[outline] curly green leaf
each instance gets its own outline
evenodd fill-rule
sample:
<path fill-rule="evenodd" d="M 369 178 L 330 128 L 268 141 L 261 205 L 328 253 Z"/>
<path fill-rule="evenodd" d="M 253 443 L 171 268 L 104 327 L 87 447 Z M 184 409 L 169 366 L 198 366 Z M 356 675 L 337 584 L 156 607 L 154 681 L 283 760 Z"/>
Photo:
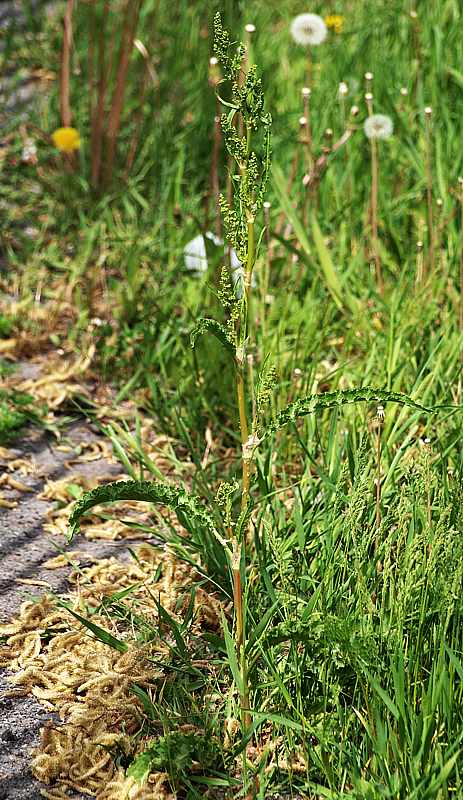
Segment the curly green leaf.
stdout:
<path fill-rule="evenodd" d="M 231 340 L 230 335 L 226 328 L 214 319 L 206 318 L 200 318 L 191 332 L 190 337 L 191 346 L 194 347 L 198 337 L 208 333 L 210 333 L 216 337 L 224 347 L 225 349 L 234 354 L 235 350 L 235 343 Z"/>
<path fill-rule="evenodd" d="M 203 507 L 199 498 L 189 494 L 182 489 L 166 484 L 147 481 L 120 481 L 107 484 L 85 493 L 75 506 L 70 517 L 70 527 L 69 542 L 79 531 L 81 517 L 97 505 L 119 501 L 131 501 L 136 500 L 165 505 L 175 512 L 179 520 L 183 525 L 185 517 L 217 536 L 214 523 L 207 511 Z"/>
<path fill-rule="evenodd" d="M 429 413 L 434 412 L 438 407 L 426 407 L 416 402 L 406 394 L 369 387 L 361 387 L 356 389 L 342 390 L 317 394 L 292 402 L 288 406 L 278 413 L 267 429 L 267 433 L 274 432 L 290 422 L 294 422 L 297 418 L 329 408 L 339 407 L 348 404 L 363 402 L 376 403 L 393 402 Z"/>

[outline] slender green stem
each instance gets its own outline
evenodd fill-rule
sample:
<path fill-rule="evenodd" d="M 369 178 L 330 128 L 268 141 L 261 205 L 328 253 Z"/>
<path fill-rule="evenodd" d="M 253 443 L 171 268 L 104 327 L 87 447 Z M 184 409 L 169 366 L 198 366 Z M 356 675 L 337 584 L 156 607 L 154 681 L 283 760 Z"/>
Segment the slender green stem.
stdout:
<path fill-rule="evenodd" d="M 371 142 L 371 173 L 372 177 L 371 190 L 371 232 L 373 256 L 375 264 L 375 271 L 378 290 L 383 293 L 383 283 L 381 263 L 379 251 L 378 226 L 378 197 L 379 175 L 378 148 L 376 140 L 372 137 Z"/>
<path fill-rule="evenodd" d="M 246 344 L 248 334 L 252 279 L 252 274 L 255 258 L 255 240 L 254 215 L 247 208 L 247 256 L 244 273 L 244 288 L 242 306 L 239 324 L 239 343 L 236 356 L 236 380 L 242 451 L 242 476 L 241 509 L 245 510 L 248 505 L 252 464 L 249 449 L 249 431 L 245 380 Z M 241 703 L 242 713 L 242 721 L 244 732 L 251 725 L 249 710 L 249 693 L 247 667 L 245 655 L 246 631 L 243 598 L 244 590 L 241 574 L 242 565 L 246 566 L 245 557 L 246 531 L 240 543 L 235 543 L 235 554 L 233 566 L 233 586 L 236 627 L 235 632 L 235 642 L 242 683 Z M 246 136 L 246 154 L 248 158 L 251 151 L 251 128 L 247 125 Z M 242 180 L 245 176 L 246 166 L 242 171 Z"/>

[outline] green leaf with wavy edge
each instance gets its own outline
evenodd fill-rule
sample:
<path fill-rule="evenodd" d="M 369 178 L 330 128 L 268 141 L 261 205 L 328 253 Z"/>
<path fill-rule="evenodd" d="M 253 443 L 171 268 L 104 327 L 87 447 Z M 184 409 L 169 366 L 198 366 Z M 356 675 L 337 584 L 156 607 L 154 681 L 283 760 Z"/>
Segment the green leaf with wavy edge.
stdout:
<path fill-rule="evenodd" d="M 107 484 L 85 493 L 75 506 L 69 519 L 70 529 L 68 538 L 69 542 L 79 530 L 81 517 L 94 507 L 101 504 L 119 501 L 136 500 L 166 505 L 175 512 L 179 520 L 183 524 L 182 514 L 210 532 L 220 540 L 212 518 L 202 505 L 200 499 L 193 495 L 189 495 L 185 490 L 166 484 L 147 481 L 119 481 Z"/>
<path fill-rule="evenodd" d="M 326 409 L 359 402 L 381 403 L 386 402 L 393 402 L 429 413 L 433 412 L 439 409 L 452 408 L 459 408 L 459 406 L 443 405 L 428 407 L 422 405 L 414 401 L 406 394 L 369 387 L 361 387 L 357 389 L 342 390 L 312 395 L 293 402 L 277 414 L 266 430 L 266 434 L 274 432 L 290 422 L 294 422 L 297 418 Z"/>
<path fill-rule="evenodd" d="M 233 343 L 229 338 L 229 334 L 226 328 L 214 319 L 206 318 L 200 318 L 191 332 L 190 337 L 191 346 L 194 347 L 197 338 L 209 332 L 216 337 L 225 348 L 234 355 L 235 353 L 235 347 Z"/>

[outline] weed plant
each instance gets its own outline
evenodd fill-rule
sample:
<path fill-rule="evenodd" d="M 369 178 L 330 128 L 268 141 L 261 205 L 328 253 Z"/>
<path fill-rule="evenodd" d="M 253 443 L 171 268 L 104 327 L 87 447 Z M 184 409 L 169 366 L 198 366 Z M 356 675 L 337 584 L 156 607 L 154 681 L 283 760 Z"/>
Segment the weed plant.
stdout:
<path fill-rule="evenodd" d="M 213 6 L 159 3 L 155 28 L 159 101 L 123 190 L 90 201 L 87 179 L 64 179 L 44 136 L 38 177 L 32 165 L 3 166 L 9 200 L 38 179 L 41 191 L 27 207 L 40 218 L 36 239 L 24 235 L 24 210 L 8 206 L 5 242 L 17 289 L 28 306 L 42 285 L 43 302 L 52 300 L 64 278 L 77 312 L 74 342 L 81 342 L 95 313 L 104 318 L 94 329 L 107 375 L 119 370 L 118 396 L 123 399 L 139 386 L 149 388 L 143 404 L 197 466 L 188 488 L 138 483 L 139 473 L 160 480 L 133 431 L 111 431 L 113 442 L 133 471 L 134 483 L 102 488 L 78 505 L 74 520 L 97 503 L 126 496 L 171 505 L 187 535 L 157 515 L 151 532 L 197 569 L 198 584 L 220 598 L 226 610 L 221 631 L 193 634 L 191 602 L 181 622 L 158 609 L 171 656 L 162 664 L 164 678 L 143 701 L 152 744 L 127 767 L 142 781 L 152 769 L 165 766 L 180 797 L 223 792 L 268 798 L 279 792 L 311 798 L 439 800 L 461 797 L 462 750 L 461 517 L 462 458 L 460 417 L 451 407 L 431 416 L 425 409 L 461 403 L 460 259 L 462 242 L 459 176 L 463 171 L 459 131 L 463 58 L 461 10 L 454 0 L 415 4 L 411 10 L 395 0 L 346 6 L 342 33 L 330 32 L 312 60 L 310 95 L 311 151 L 318 173 L 310 174 L 297 136 L 307 72 L 307 52 L 289 37 L 290 18 L 304 10 L 292 4 L 247 3 L 245 19 L 238 8 L 221 3 L 225 27 L 237 33 L 247 21 L 255 24 L 251 55 L 241 62 L 218 29 L 222 76 L 232 80 L 216 87 L 227 115 L 221 135 L 235 162 L 222 149 L 217 167 L 224 196 L 224 222 L 246 269 L 241 301 L 222 270 L 223 251 L 212 246 L 204 279 L 186 273 L 182 249 L 195 234 L 216 228 L 209 181 L 215 96 L 207 86 Z M 363 132 L 367 92 L 374 96 L 374 111 L 392 117 L 395 134 L 380 146 L 377 229 L 371 249 L 371 148 Z M 265 139 L 272 110 L 272 166 L 266 194 L 268 231 L 257 208 L 250 232 L 250 206 L 262 203 L 268 157 Z M 82 134 L 82 158 L 88 158 L 88 104 L 83 94 L 74 97 L 75 124 Z M 240 138 L 262 98 L 253 62 L 260 64 L 266 102 L 248 146 Z M 58 123 L 58 91 L 36 124 L 46 134 Z M 120 599 L 137 641 L 146 641 L 146 625 L 138 625 L 128 597 Z M 204 432 L 212 429 L 217 453 L 204 462 Z M 198 743 L 181 732 L 186 720 L 206 732 Z M 87 39 L 85 30 L 75 37 L 76 54 L 85 63 Z M 19 162 L 24 141 L 15 133 L 11 153 Z M 385 293 L 378 292 L 378 257 Z M 218 458 L 233 446 L 238 457 Z M 51 42 L 62 44 L 57 24 Z M 249 108 L 242 87 L 252 88 Z M 416 403 L 403 408 L 388 399 Z M 131 126 L 120 133 L 127 144 Z M 35 54 L 43 38 L 30 44 Z"/>
<path fill-rule="evenodd" d="M 359 402 L 377 406 L 377 421 L 384 423 L 384 402 L 410 407 L 419 420 L 435 409 L 393 390 L 362 388 L 316 393 L 281 407 L 274 395 L 276 372 L 267 355 L 255 350 L 252 277 L 264 232 L 256 231 L 270 167 L 270 116 L 265 110 L 261 82 L 242 45 L 234 50 L 218 16 L 215 23 L 215 54 L 231 90 L 221 101 L 226 110 L 221 119 L 222 134 L 232 160 L 231 201 L 221 195 L 220 204 L 228 239 L 243 265 L 242 286 L 232 286 L 228 267 L 222 268 L 217 295 L 227 315 L 225 325 L 209 317 L 198 320 L 190 336 L 194 347 L 199 335 L 212 334 L 221 344 L 234 371 L 241 445 L 241 478 L 219 483 L 215 496 L 209 487 L 207 508 L 202 499 L 170 484 L 136 480 L 106 485 L 82 496 L 71 517 L 72 533 L 78 532 L 80 518 L 98 504 L 127 499 L 149 501 L 171 507 L 188 534 L 165 533 L 165 540 L 178 556 L 196 565 L 206 587 L 233 601 L 233 628 L 222 614 L 222 637 L 205 636 L 202 644 L 211 659 L 224 658 L 233 680 L 230 685 L 222 674 L 223 719 L 241 720 L 241 732 L 230 751 L 222 750 L 220 780 L 246 797 L 264 796 L 286 784 L 305 796 L 348 797 L 443 797 L 458 769 L 463 730 L 453 726 L 455 704 L 449 717 L 446 696 L 456 688 L 451 673 L 462 669 L 454 639 L 459 610 L 458 586 L 461 579 L 461 553 L 457 554 L 448 573 L 447 547 L 453 529 L 458 550 L 460 480 L 447 477 L 445 491 L 438 489 L 442 463 L 432 467 L 430 449 L 425 442 L 405 468 L 405 481 L 395 488 L 393 501 L 373 491 L 371 460 L 380 459 L 382 450 L 363 433 L 355 444 L 349 430 L 342 446 L 332 422 L 325 468 L 320 467 L 321 446 L 315 429 L 296 427 L 298 419 Z M 278 500 L 288 489 L 274 480 L 272 471 L 278 431 L 290 424 L 306 456 L 291 501 Z M 189 643 L 176 621 L 167 619 L 177 645 L 171 654 L 177 665 L 190 663 Z M 143 779 L 158 762 L 157 749 L 144 751 L 129 768 L 129 773 Z M 342 300 L 331 263 L 322 265 L 334 300 Z M 315 226 L 314 236 L 321 260 L 330 260 Z M 219 784 L 209 775 L 204 775 L 205 785 Z M 434 502 L 441 509 L 438 518 L 433 516 Z M 235 760 L 241 755 L 243 763 L 238 773 Z M 189 751 L 184 739 L 177 752 Z M 171 772 L 175 785 L 180 773 Z M 387 419 L 394 421 L 388 404 Z"/>

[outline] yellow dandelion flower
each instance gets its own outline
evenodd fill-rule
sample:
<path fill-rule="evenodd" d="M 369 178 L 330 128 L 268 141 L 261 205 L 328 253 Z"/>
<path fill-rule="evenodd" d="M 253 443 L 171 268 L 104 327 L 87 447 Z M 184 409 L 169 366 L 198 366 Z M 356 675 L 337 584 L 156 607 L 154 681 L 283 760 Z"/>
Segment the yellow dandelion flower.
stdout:
<path fill-rule="evenodd" d="M 329 15 L 325 17 L 325 23 L 328 29 L 333 31 L 336 35 L 342 33 L 344 25 L 344 16 L 337 14 L 332 14 L 334 15 Z"/>
<path fill-rule="evenodd" d="M 58 150 L 65 153 L 70 153 L 80 148 L 81 141 L 79 133 L 75 128 L 69 127 L 61 127 L 54 131 L 51 136 L 53 143 Z"/>

